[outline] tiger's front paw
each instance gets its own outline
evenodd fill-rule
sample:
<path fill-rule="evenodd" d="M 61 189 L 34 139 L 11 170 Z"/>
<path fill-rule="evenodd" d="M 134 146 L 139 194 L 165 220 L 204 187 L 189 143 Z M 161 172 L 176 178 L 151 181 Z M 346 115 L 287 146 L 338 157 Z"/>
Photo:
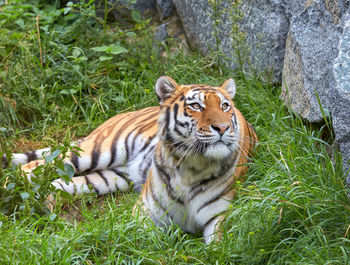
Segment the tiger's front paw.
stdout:
<path fill-rule="evenodd" d="M 219 243 L 221 241 L 222 237 L 222 228 L 221 224 L 224 218 L 224 216 L 218 216 L 215 218 L 206 225 L 203 231 L 204 240 L 207 245 L 212 243 L 213 242 Z"/>

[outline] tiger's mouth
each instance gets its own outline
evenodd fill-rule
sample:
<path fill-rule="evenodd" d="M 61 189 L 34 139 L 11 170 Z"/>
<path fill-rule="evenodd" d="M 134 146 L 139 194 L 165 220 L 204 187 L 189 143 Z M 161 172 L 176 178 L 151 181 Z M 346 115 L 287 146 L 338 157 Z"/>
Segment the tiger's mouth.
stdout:
<path fill-rule="evenodd" d="M 174 142 L 170 145 L 174 148 L 179 155 L 189 152 L 193 155 L 202 155 L 207 156 L 207 154 L 211 156 L 218 157 L 226 156 L 233 151 L 235 145 L 235 141 L 234 141 L 220 137 L 221 138 L 212 137 L 206 136 L 208 137 L 194 137 L 189 141 L 185 140 Z"/>
<path fill-rule="evenodd" d="M 220 145 L 220 144 L 228 146 L 232 145 L 233 143 L 227 139 L 226 139 L 223 137 L 218 138 L 214 137 L 207 138 L 209 139 L 197 139 L 197 141 L 204 145 L 208 146 L 206 147 L 213 146 Z"/>
<path fill-rule="evenodd" d="M 231 150 L 231 145 L 232 147 L 233 143 L 219 139 L 220 140 L 204 141 L 198 141 L 198 144 L 197 142 L 196 147 L 197 153 L 201 153 L 204 154 L 208 152 L 209 151 L 215 151 L 222 152 L 226 153 L 227 151 Z"/>
<path fill-rule="evenodd" d="M 234 150 L 233 145 L 231 144 L 226 143 L 221 140 L 211 144 L 204 150 L 203 155 L 211 159 L 220 160 L 225 159 L 231 155 Z"/>

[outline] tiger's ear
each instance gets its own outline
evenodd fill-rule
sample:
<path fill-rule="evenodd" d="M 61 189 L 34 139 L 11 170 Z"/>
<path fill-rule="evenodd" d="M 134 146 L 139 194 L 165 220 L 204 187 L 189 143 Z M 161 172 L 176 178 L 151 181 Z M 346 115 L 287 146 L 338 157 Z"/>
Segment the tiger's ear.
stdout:
<path fill-rule="evenodd" d="M 236 86 L 234 81 L 231 77 L 230 79 L 226 80 L 221 87 L 223 89 L 228 93 L 231 98 L 232 99 L 233 99 L 236 93 Z"/>
<path fill-rule="evenodd" d="M 160 101 L 160 103 L 162 103 L 173 94 L 176 89 L 177 89 L 178 85 L 171 77 L 166 76 L 162 76 L 156 81 L 155 90 L 156 93 Z"/>

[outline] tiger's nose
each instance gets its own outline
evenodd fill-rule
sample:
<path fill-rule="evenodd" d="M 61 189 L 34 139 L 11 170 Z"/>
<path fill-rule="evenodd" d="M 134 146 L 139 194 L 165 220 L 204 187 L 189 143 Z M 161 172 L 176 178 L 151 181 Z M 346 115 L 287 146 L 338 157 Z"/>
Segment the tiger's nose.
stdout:
<path fill-rule="evenodd" d="M 221 137 L 225 132 L 225 131 L 229 129 L 230 126 L 227 124 L 220 124 L 216 125 L 211 125 L 212 129 L 213 129 L 219 133 Z"/>

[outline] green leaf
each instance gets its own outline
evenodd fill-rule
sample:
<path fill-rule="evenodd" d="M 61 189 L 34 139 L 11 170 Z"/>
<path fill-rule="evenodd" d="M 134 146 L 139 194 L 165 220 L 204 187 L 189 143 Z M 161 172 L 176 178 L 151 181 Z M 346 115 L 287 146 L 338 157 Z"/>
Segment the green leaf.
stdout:
<path fill-rule="evenodd" d="M 46 26 L 40 26 L 40 29 L 44 31 L 44 32 L 48 32 L 49 30 L 49 25 L 44 25 Z"/>
<path fill-rule="evenodd" d="M 58 93 L 68 95 L 77 93 L 78 91 L 75 89 L 64 89 L 62 90 Z"/>
<path fill-rule="evenodd" d="M 111 100 L 115 101 L 116 103 L 120 103 L 125 101 L 125 98 L 122 96 L 119 96 L 111 98 Z"/>
<path fill-rule="evenodd" d="M 72 8 L 70 7 L 65 7 L 64 10 L 64 15 L 65 15 L 70 12 Z"/>
<path fill-rule="evenodd" d="M 114 45 L 110 47 L 110 53 L 114 55 L 115 55 L 128 52 L 128 50 L 123 47 L 119 45 Z"/>
<path fill-rule="evenodd" d="M 29 193 L 25 192 L 23 192 L 20 194 L 23 201 L 27 200 L 30 196 Z"/>
<path fill-rule="evenodd" d="M 91 50 L 99 52 L 105 52 L 109 50 L 109 46 L 100 46 L 96 47 L 90 48 Z"/>
<path fill-rule="evenodd" d="M 74 175 L 74 168 L 72 167 L 73 166 L 67 163 L 64 163 L 64 167 L 65 171 L 70 178 L 71 180 Z"/>
<path fill-rule="evenodd" d="M 22 30 L 25 29 L 25 24 L 23 19 L 20 18 L 15 21 L 15 22 Z"/>
<path fill-rule="evenodd" d="M 74 175 L 74 171 L 73 167 L 69 164 L 68 163 L 64 163 L 63 165 L 64 167 L 63 169 L 59 168 L 57 170 L 58 175 L 68 184 L 72 179 L 72 178 Z"/>
<path fill-rule="evenodd" d="M 112 44 L 108 46 L 101 46 L 90 48 L 91 50 L 99 52 L 104 52 L 106 53 L 115 55 L 127 52 L 129 51 L 120 45 L 118 44 Z"/>
<path fill-rule="evenodd" d="M 126 35 L 126 36 L 131 37 L 135 37 L 138 35 L 134 32 L 130 31 L 131 32 L 127 32 Z"/>
<path fill-rule="evenodd" d="M 134 21 L 137 22 L 137 23 L 142 21 L 142 17 L 139 11 L 135 9 L 134 8 L 131 12 L 131 16 Z"/>
<path fill-rule="evenodd" d="M 61 152 L 61 150 L 54 150 L 56 151 L 52 152 L 52 154 L 46 157 L 45 160 L 46 163 L 51 163 Z"/>
<path fill-rule="evenodd" d="M 54 221 L 57 217 L 57 214 L 54 213 L 49 216 L 50 221 Z"/>
<path fill-rule="evenodd" d="M 74 56 L 72 57 L 78 58 L 80 56 L 81 52 L 79 49 L 73 49 L 72 55 Z"/>
<path fill-rule="evenodd" d="M 7 190 L 13 190 L 15 186 L 15 183 L 9 183 L 6 187 Z"/>
<path fill-rule="evenodd" d="M 72 198 L 72 194 L 69 193 L 65 191 L 61 190 L 57 190 L 57 193 L 59 193 L 61 198 L 66 199 L 70 199 Z"/>
<path fill-rule="evenodd" d="M 113 59 L 113 57 L 111 56 L 100 56 L 99 59 L 101 61 L 105 61 Z"/>

